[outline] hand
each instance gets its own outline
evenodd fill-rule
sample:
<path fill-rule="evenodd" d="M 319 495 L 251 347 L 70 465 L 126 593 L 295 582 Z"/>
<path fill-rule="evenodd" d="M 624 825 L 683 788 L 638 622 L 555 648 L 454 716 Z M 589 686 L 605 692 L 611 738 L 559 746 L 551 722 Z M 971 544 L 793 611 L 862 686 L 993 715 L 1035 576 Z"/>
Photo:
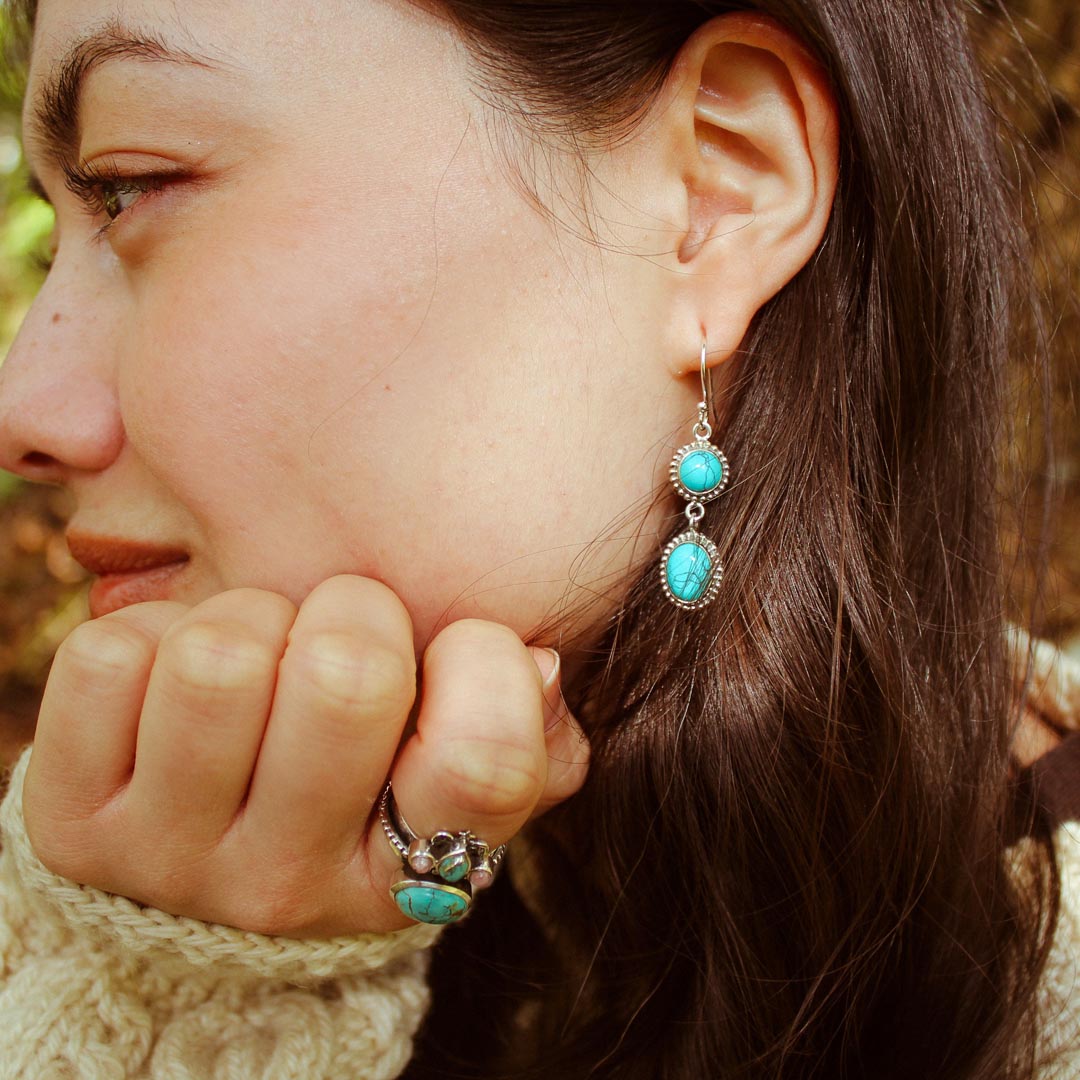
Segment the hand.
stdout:
<path fill-rule="evenodd" d="M 411 924 L 389 897 L 389 881 L 401 864 L 382 831 L 374 809 L 388 774 L 408 823 L 422 836 L 441 828 L 470 829 L 493 847 L 510 839 L 528 819 L 575 793 L 585 778 L 588 746 L 555 685 L 543 693 L 541 672 L 555 667 L 550 651 L 528 647 L 505 625 L 470 618 L 447 625 L 425 649 L 415 731 L 403 737 L 418 694 L 411 619 L 398 596 L 376 580 L 343 575 L 322 582 L 298 607 L 280 595 L 255 589 L 228 590 L 192 607 L 172 601 L 138 603 L 78 626 L 61 645 L 48 680 L 24 787 L 24 813 L 30 842 L 45 865 L 57 874 L 177 914 L 269 934 L 316 937 L 395 929 Z"/>

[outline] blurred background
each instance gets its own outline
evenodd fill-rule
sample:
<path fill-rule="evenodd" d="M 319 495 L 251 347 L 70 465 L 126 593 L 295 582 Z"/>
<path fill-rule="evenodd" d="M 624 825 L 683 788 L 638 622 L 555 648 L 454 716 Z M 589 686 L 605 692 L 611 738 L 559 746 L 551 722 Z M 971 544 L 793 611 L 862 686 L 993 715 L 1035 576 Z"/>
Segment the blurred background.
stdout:
<path fill-rule="evenodd" d="M 1040 251 L 1036 271 L 1049 300 L 1052 365 L 1047 386 L 1022 349 L 1014 359 L 1014 430 L 1005 465 L 1020 476 L 1027 497 L 1010 512 L 1004 540 L 1013 580 L 1010 616 L 1080 655 L 1080 431 L 1076 403 L 1080 382 L 1080 318 L 1077 311 L 1080 259 L 1080 5 L 1076 0 L 1008 0 L 1005 14 L 979 13 L 977 0 L 971 4 L 973 23 L 1005 127 L 1005 139 L 1024 150 L 1033 163 L 1034 198 L 1031 219 L 1039 233 Z M 87 576 L 69 555 L 62 534 L 72 507 L 62 490 L 29 485 L 0 470 L 0 764 L 13 758 L 17 747 L 30 739 L 42 689 L 57 645 L 75 625 L 87 618 Z M 9 65 L 0 71 L 0 362 L 43 279 L 52 222 L 51 209 L 28 193 L 19 137 L 20 88 L 18 73 Z M 1032 63 L 1039 74 L 1035 87 L 1018 95 L 1014 86 L 1032 84 Z M 1044 493 L 1049 494 L 1049 522 L 1043 522 Z M 0 0 L 0 35 L 6 16 Z M 1047 450 L 1047 432 L 1052 433 L 1052 454 Z M 1047 567 L 1041 586 L 1037 568 Z"/>

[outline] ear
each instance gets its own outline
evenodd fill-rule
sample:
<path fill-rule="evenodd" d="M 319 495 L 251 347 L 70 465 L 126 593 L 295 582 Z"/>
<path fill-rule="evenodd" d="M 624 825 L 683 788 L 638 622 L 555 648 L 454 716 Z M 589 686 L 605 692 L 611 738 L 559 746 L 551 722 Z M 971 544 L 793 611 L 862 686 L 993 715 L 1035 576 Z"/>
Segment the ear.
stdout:
<path fill-rule="evenodd" d="M 703 331 L 707 336 L 710 367 L 735 353 L 755 313 L 808 262 L 824 234 L 835 192 L 838 166 L 838 113 L 827 75 L 795 35 L 768 17 L 740 12 L 709 19 L 684 43 L 660 95 L 657 119 L 647 126 L 652 149 L 653 197 L 662 201 L 655 211 L 676 225 L 675 241 L 656 262 L 667 272 L 669 324 L 661 347 L 677 375 L 698 370 Z"/>

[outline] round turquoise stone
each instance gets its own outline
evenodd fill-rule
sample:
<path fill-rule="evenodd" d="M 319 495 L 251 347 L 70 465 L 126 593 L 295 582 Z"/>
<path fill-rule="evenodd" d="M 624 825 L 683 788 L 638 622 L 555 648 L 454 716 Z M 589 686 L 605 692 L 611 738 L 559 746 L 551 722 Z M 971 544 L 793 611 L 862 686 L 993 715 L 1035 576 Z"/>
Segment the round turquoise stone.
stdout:
<path fill-rule="evenodd" d="M 666 566 L 666 577 L 668 586 L 675 597 L 686 602 L 696 602 L 707 590 L 712 573 L 712 560 L 704 547 L 692 541 L 685 541 L 675 547 L 668 558 Z"/>
<path fill-rule="evenodd" d="M 409 880 L 395 883 L 391 888 L 394 900 L 401 911 L 414 920 L 431 924 L 444 924 L 453 922 L 461 918 L 469 908 L 470 898 L 468 894 L 452 886 L 431 882 Z"/>
<path fill-rule="evenodd" d="M 704 450 L 696 450 L 689 453 L 682 459 L 679 469 L 679 478 L 684 487 L 696 493 L 703 493 L 713 490 L 722 482 L 724 473 L 722 461 L 714 453 Z"/>

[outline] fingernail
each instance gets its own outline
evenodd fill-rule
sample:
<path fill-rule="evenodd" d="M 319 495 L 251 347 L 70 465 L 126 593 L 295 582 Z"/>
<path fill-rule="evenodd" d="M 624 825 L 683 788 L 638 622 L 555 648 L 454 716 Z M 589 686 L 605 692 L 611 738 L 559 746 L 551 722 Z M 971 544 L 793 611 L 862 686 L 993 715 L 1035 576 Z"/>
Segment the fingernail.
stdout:
<path fill-rule="evenodd" d="M 567 711 L 559 682 L 561 667 L 561 658 L 559 652 L 551 647 L 532 646 L 531 648 L 535 661 L 542 676 L 542 693 L 544 701 L 544 710 L 545 732 L 552 730 L 563 718 Z"/>
<path fill-rule="evenodd" d="M 549 647 L 545 650 L 553 655 L 554 661 L 554 665 L 552 669 L 543 681 L 542 687 L 545 692 L 549 690 L 555 683 L 559 676 L 561 665 L 561 658 L 559 652 L 553 648 Z"/>

